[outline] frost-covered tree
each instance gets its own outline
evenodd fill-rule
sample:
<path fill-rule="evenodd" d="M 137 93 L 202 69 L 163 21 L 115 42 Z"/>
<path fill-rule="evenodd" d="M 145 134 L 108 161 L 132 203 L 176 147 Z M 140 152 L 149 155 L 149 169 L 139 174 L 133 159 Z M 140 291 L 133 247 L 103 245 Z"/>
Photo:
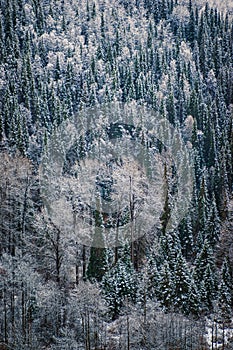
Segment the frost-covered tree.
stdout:
<path fill-rule="evenodd" d="M 119 0 L 101 2 L 93 1 L 1 0 L 0 21 L 0 162 L 0 341 L 14 349 L 62 348 L 79 349 L 124 347 L 150 349 L 184 348 L 198 350 L 206 346 L 203 324 L 196 319 L 203 313 L 210 313 L 218 332 L 231 313 L 232 301 L 231 271 L 232 257 L 231 233 L 232 229 L 231 211 L 233 172 L 232 103 L 233 99 L 231 3 L 224 1 L 210 1 L 205 5 L 202 1 L 150 0 L 123 1 Z M 37 172 L 45 145 L 64 120 L 75 117 L 77 129 L 86 123 L 85 109 L 91 106 L 92 110 L 112 101 L 125 102 L 150 107 L 160 117 L 166 118 L 180 133 L 194 160 L 193 196 L 192 202 L 185 218 L 177 224 L 176 232 L 168 232 L 167 227 L 181 178 L 171 174 L 170 162 L 164 159 L 161 175 L 166 188 L 162 204 L 161 229 L 158 222 L 154 222 L 161 182 L 157 182 L 157 186 L 148 185 L 142 166 L 138 172 L 136 161 L 119 169 L 122 182 L 118 188 L 124 197 L 126 210 L 120 218 L 105 214 L 96 221 L 106 229 L 117 227 L 116 222 L 129 227 L 132 239 L 139 233 L 143 235 L 131 244 L 131 253 L 127 263 L 122 259 L 120 246 L 108 251 L 111 255 L 105 269 L 105 250 L 94 249 L 95 210 L 92 211 L 92 224 L 83 227 L 75 216 L 77 200 L 83 192 L 77 177 L 62 170 L 60 184 L 72 209 L 71 228 L 64 230 L 63 224 L 67 214 L 63 204 L 53 203 L 57 222 L 46 219 L 44 204 L 41 200 L 44 188 L 38 189 Z M 98 287 L 81 281 L 87 274 L 87 265 L 89 274 L 101 279 L 104 273 L 108 276 L 113 311 L 116 305 L 118 319 L 107 325 L 105 343 L 102 314 L 92 309 L 92 299 L 100 300 Z M 155 148 L 163 158 L 165 140 L 145 142 L 145 134 L 137 140 L 146 150 Z M 77 161 L 84 160 L 85 149 L 77 147 Z M 163 313 L 168 300 L 172 309 L 176 302 L 176 312 Z M 148 114 L 141 117 L 142 124 L 152 123 L 152 119 Z M 148 256 L 153 253 L 156 258 L 153 266 L 147 265 Z M 189 314 L 196 314 L 194 319 L 178 316 L 183 310 Z M 87 245 L 80 244 L 79 237 L 91 237 Z M 159 299 L 160 283 L 172 287 L 164 290 Z M 96 164 L 85 159 L 91 173 Z M 229 266 L 224 262 L 221 273 L 219 267 L 229 254 Z M 103 196 L 107 197 L 110 190 L 102 185 Z M 58 136 L 56 150 L 64 148 Z M 139 290 L 135 291 L 135 274 L 139 281 Z M 217 309 L 221 317 L 221 325 L 214 314 Z M 130 306 L 130 300 L 135 295 L 136 305 Z M 138 203 L 144 198 L 144 212 Z M 170 301 L 169 290 L 176 291 Z M 160 247 L 153 245 L 158 236 Z M 183 296 L 175 302 L 175 294 Z M 133 146 L 128 152 L 132 155 L 135 151 Z M 115 243 L 121 243 L 116 234 Z M 88 181 L 84 190 L 91 187 Z M 85 144 L 85 136 L 80 143 Z M 108 264 L 114 265 L 110 270 Z M 94 306 L 99 310 L 100 304 Z"/>
<path fill-rule="evenodd" d="M 137 280 L 130 258 L 127 253 L 122 257 L 122 258 L 118 260 L 116 264 L 105 274 L 102 283 L 102 287 L 105 298 L 108 305 L 110 316 L 114 319 L 119 316 L 122 308 L 126 302 L 136 302 L 137 284 Z"/>
<path fill-rule="evenodd" d="M 2 153 L 1 156 L 2 162 L 0 168 L 1 179 L 0 184 L 1 192 L 1 209 L 0 220 L 1 226 L 0 255 L 6 253 L 14 256 L 19 248 L 22 254 L 27 250 L 28 238 L 29 232 L 33 231 L 33 219 L 36 212 L 33 201 L 33 193 L 36 189 L 36 179 L 32 173 L 32 165 L 29 160 L 19 155 L 16 157 L 6 153 Z"/>
<path fill-rule="evenodd" d="M 212 309 L 214 301 L 216 298 L 216 294 L 218 277 L 216 268 L 214 260 L 214 257 L 212 249 L 206 240 L 203 245 L 202 249 L 199 254 L 198 254 L 194 263 L 194 270 L 193 274 L 195 282 L 197 286 L 200 297 L 203 304 L 202 307 L 204 312 L 205 309 L 210 310 Z"/>
<path fill-rule="evenodd" d="M 173 300 L 174 308 L 181 311 L 185 314 L 188 314 L 193 312 L 197 313 L 198 309 L 198 293 L 193 280 L 192 279 L 188 266 L 182 254 L 178 254 L 177 260 L 173 276 Z M 192 293 L 192 298 L 190 297 Z"/>
<path fill-rule="evenodd" d="M 174 282 L 172 276 L 171 270 L 168 263 L 165 261 L 162 268 L 160 272 L 159 281 L 159 287 L 158 298 L 160 301 L 162 306 L 163 306 L 168 310 L 173 309 L 174 307 Z"/>

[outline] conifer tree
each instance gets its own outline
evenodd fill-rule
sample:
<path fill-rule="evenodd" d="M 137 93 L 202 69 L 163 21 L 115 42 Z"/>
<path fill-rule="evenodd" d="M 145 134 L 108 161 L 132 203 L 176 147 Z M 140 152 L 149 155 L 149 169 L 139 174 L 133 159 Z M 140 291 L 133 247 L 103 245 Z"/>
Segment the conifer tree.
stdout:
<path fill-rule="evenodd" d="M 227 291 L 228 294 L 229 292 L 231 299 L 231 306 L 233 306 L 233 288 L 232 271 L 229 263 L 229 259 L 227 258 L 225 258 L 222 265 L 221 272 L 221 279 L 223 282 Z"/>
<path fill-rule="evenodd" d="M 201 307 L 200 294 L 196 285 L 192 277 L 190 284 L 189 285 L 189 289 L 187 305 L 187 309 L 185 310 L 185 314 L 189 314 L 195 317 L 199 317 L 199 316 L 201 312 Z"/>
<path fill-rule="evenodd" d="M 198 288 L 198 292 L 200 293 L 200 297 L 203 305 L 202 306 L 203 310 L 211 310 L 213 307 L 213 303 L 216 298 L 217 282 L 217 275 L 214 257 L 212 249 L 208 241 L 205 239 L 202 249 L 199 254 L 198 254 L 194 263 L 194 272 L 193 274 L 195 283 Z"/>
<path fill-rule="evenodd" d="M 213 251 L 208 241 L 206 240 L 205 240 L 201 250 L 197 255 L 197 256 L 194 263 L 194 278 L 198 286 L 198 284 L 203 280 L 206 268 L 209 264 L 209 267 L 213 273 L 214 275 L 215 269 L 215 261 Z"/>
<path fill-rule="evenodd" d="M 116 319 L 120 314 L 120 312 L 125 302 L 135 302 L 137 293 L 137 281 L 133 266 L 130 259 L 130 255 L 126 250 L 125 253 L 109 271 L 105 275 L 102 282 L 102 286 L 104 295 L 108 305 L 110 314 L 112 319 Z"/>
<path fill-rule="evenodd" d="M 188 308 L 189 300 L 189 295 L 191 287 L 191 279 L 190 272 L 188 268 L 187 264 L 181 253 L 177 256 L 176 264 L 173 276 L 173 301 L 175 309 L 180 310 L 184 313 L 188 313 L 189 312 Z M 194 292 L 194 289 L 191 291 Z"/>
<path fill-rule="evenodd" d="M 204 242 L 204 241 L 206 237 L 206 231 L 208 224 L 208 216 L 209 202 L 209 198 L 207 188 L 206 175 L 205 173 L 202 177 L 201 185 L 199 194 L 198 203 L 198 217 L 197 215 L 198 220 L 196 229 L 198 233 L 201 240 L 200 243 Z"/>
<path fill-rule="evenodd" d="M 160 272 L 159 281 L 159 285 L 158 298 L 161 303 L 161 305 L 165 307 L 168 310 L 172 310 L 174 307 L 174 281 L 173 279 L 171 270 L 169 265 L 167 261 L 165 261 Z"/>
<path fill-rule="evenodd" d="M 214 305 L 214 301 L 216 298 L 216 291 L 217 287 L 216 280 L 210 265 L 209 262 L 205 268 L 203 279 L 200 283 L 201 283 L 201 291 L 200 289 L 201 296 L 201 300 L 203 304 L 202 307 L 203 309 L 212 310 Z"/>
<path fill-rule="evenodd" d="M 206 231 L 206 237 L 211 246 L 215 247 L 218 241 L 219 241 L 220 233 L 221 222 L 220 220 L 216 202 L 215 197 L 213 194 L 213 200 L 212 198 L 211 204 L 210 211 L 208 215 L 208 226 Z"/>
<path fill-rule="evenodd" d="M 159 295 L 160 288 L 161 274 L 159 270 L 158 269 L 156 259 L 153 257 L 151 257 L 147 263 L 146 268 L 145 266 L 147 275 L 146 286 L 148 295 L 153 299 Z M 143 270 L 142 273 L 143 275 Z"/>
<path fill-rule="evenodd" d="M 107 255 L 106 248 L 104 248 L 105 244 L 102 230 L 98 226 L 95 230 L 95 233 L 93 239 L 93 244 L 90 251 L 90 257 L 88 266 L 87 271 L 87 278 L 91 280 L 95 279 L 99 282 L 101 281 L 103 277 L 107 270 Z"/>
<path fill-rule="evenodd" d="M 196 29 L 195 16 L 191 1 L 190 0 L 189 5 L 190 17 L 188 26 L 187 31 L 187 36 L 192 48 L 194 48 L 196 37 L 197 36 Z"/>
<path fill-rule="evenodd" d="M 61 75 L 61 71 L 59 58 L 57 55 L 56 63 L 54 71 L 54 77 L 55 81 L 59 80 Z"/>
<path fill-rule="evenodd" d="M 186 259 L 191 258 L 194 252 L 194 239 L 193 232 L 192 219 L 190 214 L 188 214 L 186 218 L 183 220 L 179 226 L 179 235 L 181 243 L 182 251 Z"/>
<path fill-rule="evenodd" d="M 232 297 L 231 293 L 229 289 L 225 283 L 224 280 L 221 280 L 221 281 L 218 292 L 218 300 L 217 298 L 218 306 L 218 321 L 225 325 L 226 324 L 231 322 L 232 316 L 232 307 L 231 309 L 232 301 Z"/>
<path fill-rule="evenodd" d="M 179 255 L 181 247 L 179 237 L 176 231 L 172 231 L 174 232 L 166 232 L 164 236 L 161 237 L 161 242 L 162 254 L 169 264 L 171 271 L 174 271 L 176 263 L 177 256 Z"/>

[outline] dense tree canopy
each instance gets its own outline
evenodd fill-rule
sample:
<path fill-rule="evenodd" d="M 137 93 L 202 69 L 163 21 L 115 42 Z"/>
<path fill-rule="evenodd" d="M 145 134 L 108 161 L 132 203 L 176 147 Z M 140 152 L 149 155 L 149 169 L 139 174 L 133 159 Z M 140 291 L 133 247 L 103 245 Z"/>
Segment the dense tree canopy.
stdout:
<path fill-rule="evenodd" d="M 61 0 L 0 0 L 0 285 L 0 348 L 25 349 L 127 349 L 201 349 L 215 348 L 219 336 L 223 349 L 227 349 L 226 329 L 232 323 L 233 291 L 232 279 L 233 259 L 231 239 L 232 226 L 233 154 L 233 44 L 232 8 L 224 8 L 223 2 L 217 6 L 208 2 L 175 0 Z M 78 129 L 88 123 L 82 112 L 88 108 L 92 111 L 110 102 L 149 108 L 157 118 L 165 118 L 174 129 L 193 158 L 192 198 L 188 209 L 179 221 L 179 207 L 179 183 L 177 166 L 169 157 L 165 140 L 157 140 L 143 129 L 133 129 L 117 125 L 117 132 L 131 142 L 137 139 L 150 156 L 156 148 L 158 159 L 164 158 L 162 166 L 163 197 L 162 212 L 158 223 L 153 221 L 153 210 L 158 194 L 153 186 L 146 183 L 143 171 L 150 159 L 144 155 L 143 166 L 137 169 L 137 183 L 133 182 L 129 169 L 123 167 L 117 158 L 111 166 L 122 170 L 122 181 L 128 176 L 130 181 L 123 182 L 122 197 L 127 199 L 127 204 L 119 216 L 85 207 L 71 185 L 79 181 L 77 169 L 87 160 L 98 137 L 99 128 L 93 137 L 88 130 L 84 136 L 79 138 L 66 155 L 66 166 L 62 170 L 64 193 L 73 205 L 73 225 L 76 225 L 77 210 L 84 216 L 87 210 L 93 214 L 92 225 L 102 229 L 94 230 L 93 242 L 101 242 L 101 247 L 80 244 L 73 229 L 62 229 L 47 216 L 39 175 L 39 167 L 49 147 L 49 141 L 66 120 L 75 120 Z M 131 238 L 142 228 L 143 234 L 138 239 L 125 245 L 117 235 L 116 247 L 105 247 L 106 230 L 114 227 L 118 232 L 125 223 L 129 227 Z M 96 178 L 96 192 L 106 202 L 111 202 L 114 180 L 111 172 L 107 182 Z M 204 327 L 212 330 L 211 345 L 204 334 Z M 148 210 L 142 220 L 140 216 L 141 201 Z M 172 212 L 178 213 L 176 222 L 169 226 Z M 58 153 L 64 151 L 65 147 L 58 139 L 57 146 Z M 155 200 L 141 200 L 142 193 L 151 196 Z M 114 130 L 105 124 L 109 136 L 113 138 Z M 176 156 L 182 158 L 187 153 L 181 152 Z"/>

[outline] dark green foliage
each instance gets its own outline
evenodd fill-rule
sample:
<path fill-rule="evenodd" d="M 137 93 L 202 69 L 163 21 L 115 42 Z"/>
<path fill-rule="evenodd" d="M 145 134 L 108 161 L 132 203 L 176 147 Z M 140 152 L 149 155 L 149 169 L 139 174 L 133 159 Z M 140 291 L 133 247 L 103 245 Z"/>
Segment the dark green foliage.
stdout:
<path fill-rule="evenodd" d="M 191 287 L 191 278 L 189 270 L 185 260 L 182 255 L 181 252 L 177 257 L 173 277 L 173 295 L 174 297 L 173 302 L 174 308 L 178 310 L 182 310 L 183 314 L 188 312 L 189 302 L 189 295 Z M 192 292 L 195 292 L 194 288 L 192 288 Z"/>
<path fill-rule="evenodd" d="M 228 323 L 230 324 L 232 316 L 231 298 L 231 294 L 228 287 L 227 286 L 223 280 L 222 280 L 219 287 L 218 298 L 218 321 L 226 324 Z"/>
<path fill-rule="evenodd" d="M 207 268 L 209 265 L 209 267 L 212 271 L 214 274 L 215 268 L 215 263 L 214 258 L 213 251 L 210 245 L 207 240 L 205 240 L 202 247 L 195 260 L 194 265 L 195 266 L 194 275 L 196 282 L 202 282 Z"/>
<path fill-rule="evenodd" d="M 87 271 L 87 278 L 91 280 L 95 280 L 95 279 L 99 282 L 101 281 L 104 275 L 107 270 L 107 257 L 106 248 L 104 248 L 105 244 L 103 236 L 103 233 L 100 227 L 97 227 L 94 236 L 92 245 L 90 252 L 90 258 Z"/>
<path fill-rule="evenodd" d="M 229 259 L 227 258 L 225 258 L 221 269 L 221 278 L 224 284 L 228 294 L 230 295 L 230 299 L 231 299 L 230 305 L 233 306 L 233 285 L 232 270 L 229 263 Z"/>
<path fill-rule="evenodd" d="M 176 263 L 177 258 L 180 252 L 181 247 L 179 238 L 176 231 L 172 232 L 166 232 L 164 236 L 161 237 L 161 244 L 162 252 L 164 257 L 167 261 L 171 270 L 174 271 Z"/>
<path fill-rule="evenodd" d="M 173 300 L 174 292 L 174 287 L 172 275 L 171 270 L 168 263 L 165 261 L 162 268 L 160 272 L 159 285 L 159 297 L 158 297 L 160 301 L 162 306 L 164 306 L 167 310 L 172 309 L 174 308 L 173 304 L 174 298 Z"/>
<path fill-rule="evenodd" d="M 221 279 L 219 288 L 218 293 L 218 297 L 217 301 L 218 305 L 218 321 L 222 323 L 224 325 L 230 323 L 232 317 L 233 293 L 232 274 L 229 266 L 228 259 L 225 259 L 222 266 L 221 273 Z"/>
<path fill-rule="evenodd" d="M 214 303 L 215 298 L 216 300 L 216 292 L 217 288 L 216 279 L 214 272 L 209 263 L 205 266 L 204 274 L 202 280 L 203 281 L 199 280 L 200 287 L 199 289 L 201 297 L 202 305 L 202 310 L 212 310 Z"/>
<path fill-rule="evenodd" d="M 199 291 L 200 297 L 202 303 L 201 307 L 203 312 L 205 312 L 212 309 L 214 305 L 214 301 L 216 300 L 217 292 L 217 287 L 218 289 L 217 282 L 218 278 L 217 273 L 213 252 L 211 247 L 207 240 L 204 240 L 203 246 L 201 250 L 198 254 L 194 263 L 194 279 Z"/>
<path fill-rule="evenodd" d="M 186 215 L 188 216 L 184 219 L 182 221 L 179 226 L 179 234 L 182 250 L 185 257 L 191 259 L 195 250 L 194 240 L 193 227 L 192 223 L 192 219 L 191 215 Z"/>
<path fill-rule="evenodd" d="M 150 258 L 144 269 L 142 271 L 142 275 L 140 278 L 141 282 L 143 280 L 145 285 L 143 287 L 143 291 L 144 291 L 146 287 L 147 295 L 152 299 L 158 297 L 160 289 L 160 284 L 161 276 L 160 278 L 161 270 L 161 266 L 159 270 L 157 264 L 157 263 L 155 258 Z"/>
<path fill-rule="evenodd" d="M 128 253 L 126 252 L 124 256 L 118 260 L 116 264 L 112 267 L 109 270 L 105 275 L 102 282 L 102 286 L 104 295 L 107 302 L 112 319 L 115 319 L 120 313 L 122 307 L 128 303 L 136 302 L 137 288 L 137 281 L 135 272 Z"/>
<path fill-rule="evenodd" d="M 102 228 L 104 219 L 98 210 L 94 212 L 95 229 L 92 248 L 85 248 L 82 255 L 71 236 L 67 247 L 66 236 L 59 233 L 59 244 L 57 248 L 52 237 L 49 246 L 46 234 L 39 224 L 44 214 L 39 191 L 27 185 L 28 177 L 19 183 L 16 175 L 7 176 L 5 155 L 1 152 L 1 207 L 0 276 L 5 283 L 0 283 L 0 341 L 16 349 L 58 348 L 64 339 L 74 337 L 74 344 L 70 348 L 98 348 L 99 329 L 96 314 L 90 316 L 85 306 L 80 313 L 76 296 L 71 291 L 83 278 L 101 284 L 111 317 L 115 319 L 126 311 L 124 307 L 139 298 L 146 310 L 148 300 L 165 310 L 197 317 L 218 312 L 217 322 L 226 323 L 232 318 L 233 296 L 231 262 L 224 261 L 221 269 L 214 259 L 220 243 L 224 241 L 225 221 L 231 218 L 230 205 L 233 182 L 233 130 L 232 115 L 233 93 L 233 52 L 232 45 L 233 35 L 232 14 L 222 13 L 208 4 L 198 7 L 194 1 L 158 0 L 115 1 L 113 7 L 110 0 L 108 9 L 102 2 L 87 0 L 73 1 L 43 0 L 0 0 L 0 149 L 18 157 L 20 165 L 24 158 L 29 157 L 34 161 L 33 180 L 37 184 L 37 170 L 43 148 L 48 142 L 51 132 L 65 120 L 77 116 L 77 128 L 84 123 L 79 114 L 79 110 L 113 101 L 125 102 L 132 101 L 150 107 L 162 117 L 167 118 L 173 127 L 183 130 L 188 115 L 194 121 L 188 135 L 184 133 L 184 141 L 191 150 L 194 162 L 193 199 L 187 212 L 174 230 L 168 228 L 176 193 L 177 180 L 167 162 L 163 162 L 163 177 L 165 188 L 163 208 L 160 219 L 161 227 L 154 227 L 147 237 L 135 272 L 128 249 L 122 255 L 121 248 L 115 250 L 115 266 L 113 251 L 105 249 L 105 237 Z M 85 158 L 88 146 L 84 138 L 80 137 L 77 160 Z M 75 268 L 75 281 L 68 282 L 70 268 Z M 159 248 L 151 248 L 150 237 L 158 241 Z M 26 281 L 20 281 L 14 273 L 18 272 L 21 279 L 27 275 L 27 270 L 31 274 Z M 156 259 L 148 261 L 147 251 L 156 253 Z M 102 194 L 107 201 L 110 193 L 106 188 Z M 50 272 L 57 263 L 57 278 Z M 223 251 L 230 252 L 230 243 Z M 48 288 L 43 290 L 40 279 Z M 159 148 L 161 156 L 164 150 L 161 144 Z M 30 284 L 31 275 L 35 287 Z M 18 189 L 11 195 L 14 186 Z M 73 176 L 68 170 L 65 175 Z M 40 257 L 42 251 L 46 259 Z M 84 343 L 83 334 L 87 335 Z M 91 321 L 94 325 L 91 332 Z M 16 161 L 12 158 L 10 164 Z"/>

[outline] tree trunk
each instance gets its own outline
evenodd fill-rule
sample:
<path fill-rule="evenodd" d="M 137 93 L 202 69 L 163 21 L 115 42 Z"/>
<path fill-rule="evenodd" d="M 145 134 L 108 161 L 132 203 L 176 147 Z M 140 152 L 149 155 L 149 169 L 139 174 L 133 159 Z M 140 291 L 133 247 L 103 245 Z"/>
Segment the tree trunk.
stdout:
<path fill-rule="evenodd" d="M 130 334 L 129 321 L 128 310 L 127 312 L 127 350 L 130 350 Z"/>
<path fill-rule="evenodd" d="M 83 280 L 87 279 L 86 278 L 86 248 L 84 244 L 83 246 L 82 254 L 83 270 Z"/>
<path fill-rule="evenodd" d="M 4 285 L 3 297 L 4 303 L 4 341 L 7 345 L 8 341 L 8 332 L 7 315 L 7 301 L 6 299 L 7 295 L 6 290 L 6 286 Z"/>

